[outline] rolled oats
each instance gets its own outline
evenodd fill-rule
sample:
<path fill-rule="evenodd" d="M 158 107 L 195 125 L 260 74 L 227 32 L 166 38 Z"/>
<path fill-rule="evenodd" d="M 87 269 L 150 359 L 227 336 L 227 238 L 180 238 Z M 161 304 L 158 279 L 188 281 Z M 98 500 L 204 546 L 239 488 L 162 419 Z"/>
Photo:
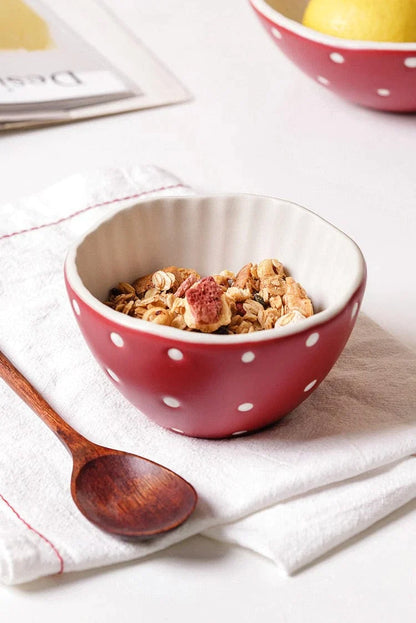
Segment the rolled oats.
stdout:
<path fill-rule="evenodd" d="M 152 276 L 152 283 L 154 287 L 160 291 L 166 291 L 170 290 L 173 286 L 175 282 L 175 276 L 173 273 L 162 270 L 157 270 Z"/>
<path fill-rule="evenodd" d="M 259 315 L 259 321 L 261 328 L 265 330 L 270 329 L 275 327 L 276 322 L 280 316 L 279 312 L 270 306 L 269 308 L 265 309 L 263 308 Z"/>
<path fill-rule="evenodd" d="M 290 324 L 295 324 L 305 319 L 307 317 L 297 310 L 293 310 L 285 314 L 279 318 L 276 322 L 275 326 L 276 328 L 286 326 Z"/>

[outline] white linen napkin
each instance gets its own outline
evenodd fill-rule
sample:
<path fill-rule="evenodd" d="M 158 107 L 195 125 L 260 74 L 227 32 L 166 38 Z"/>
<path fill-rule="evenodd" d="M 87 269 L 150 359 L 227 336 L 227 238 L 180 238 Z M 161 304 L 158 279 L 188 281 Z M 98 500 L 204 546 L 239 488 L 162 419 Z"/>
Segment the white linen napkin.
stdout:
<path fill-rule="evenodd" d="M 69 244 L 96 220 L 116 205 L 125 206 L 143 196 L 191 193 L 175 176 L 154 167 L 137 167 L 114 169 L 74 176 L 41 193 L 1 207 L 0 244 L 0 348 L 66 420 L 88 438 L 100 444 L 144 455 L 178 472 L 195 486 L 199 495 L 198 507 L 186 524 L 163 537 L 144 543 L 126 542 L 98 530 L 78 512 L 69 494 L 71 459 L 62 444 L 6 384 L 0 381 L 0 580 L 9 584 L 26 582 L 44 575 L 81 570 L 142 557 L 198 533 L 246 546 L 270 558 L 287 574 L 295 571 L 412 499 L 416 494 L 416 459 L 409 456 L 416 451 L 416 417 L 414 399 L 416 392 L 416 356 L 362 315 L 348 345 L 326 381 L 301 405 L 274 427 L 249 436 L 218 441 L 187 438 L 158 427 L 129 404 L 101 371 L 84 342 L 72 314 L 63 284 L 63 261 Z"/>

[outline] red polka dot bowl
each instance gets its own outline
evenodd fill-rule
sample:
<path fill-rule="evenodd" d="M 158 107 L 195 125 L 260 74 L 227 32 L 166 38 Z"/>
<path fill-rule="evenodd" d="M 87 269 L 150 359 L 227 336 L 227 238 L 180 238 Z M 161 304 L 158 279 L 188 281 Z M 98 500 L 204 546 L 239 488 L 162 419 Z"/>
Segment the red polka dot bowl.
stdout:
<path fill-rule="evenodd" d="M 252 6 L 263 25 L 281 51 L 303 71 L 322 86 L 355 103 L 374 109 L 399 112 L 416 112 L 416 43 L 396 43 L 357 41 L 326 35 L 304 26 L 301 22 L 308 0 L 249 0 Z"/>
<path fill-rule="evenodd" d="M 322 382 L 341 353 L 353 328 L 365 288 L 366 268 L 362 253 L 349 237 L 311 211 L 287 201 L 262 196 L 224 195 L 174 197 L 146 200 L 112 214 L 91 230 L 69 250 L 65 264 L 65 279 L 70 302 L 82 333 L 98 363 L 116 388 L 136 407 L 159 425 L 185 435 L 208 438 L 228 437 L 260 429 L 278 420 L 307 398 Z M 313 301 L 316 314 L 298 323 L 277 329 L 237 335 L 206 334 L 184 331 L 127 316 L 104 305 L 109 289 L 120 281 L 130 281 L 164 266 L 172 265 L 193 268 L 204 276 L 228 269 L 235 272 L 248 262 L 258 262 L 266 258 L 278 258 L 293 277 L 302 284 Z"/>

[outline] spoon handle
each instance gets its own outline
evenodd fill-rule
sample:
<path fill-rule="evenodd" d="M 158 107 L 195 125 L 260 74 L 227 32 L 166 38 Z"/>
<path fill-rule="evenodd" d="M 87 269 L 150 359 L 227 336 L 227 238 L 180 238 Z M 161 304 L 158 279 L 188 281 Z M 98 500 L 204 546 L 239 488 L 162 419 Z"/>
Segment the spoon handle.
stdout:
<path fill-rule="evenodd" d="M 32 409 L 57 436 L 64 444 L 70 452 L 74 455 L 83 447 L 85 453 L 86 446 L 94 446 L 94 444 L 86 439 L 62 419 L 41 395 L 0 350 L 0 376 Z"/>

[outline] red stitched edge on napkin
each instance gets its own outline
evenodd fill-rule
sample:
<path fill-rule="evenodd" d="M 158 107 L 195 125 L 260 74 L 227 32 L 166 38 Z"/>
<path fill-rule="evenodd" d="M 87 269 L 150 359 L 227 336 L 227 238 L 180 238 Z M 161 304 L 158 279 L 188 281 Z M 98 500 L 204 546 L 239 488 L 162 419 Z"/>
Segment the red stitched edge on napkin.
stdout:
<path fill-rule="evenodd" d="M 62 574 L 64 569 L 64 561 L 61 555 L 58 550 L 52 542 L 46 537 L 34 528 L 19 515 L 19 514 L 5 498 L 0 494 L 0 498 L 26 527 L 37 535 L 50 546 L 58 558 L 60 567 L 59 568 L 58 574 Z"/>
<path fill-rule="evenodd" d="M 178 188 L 188 188 L 179 182 L 178 184 L 165 186 L 122 197 L 109 200 L 88 206 L 56 221 L 46 223 L 26 229 L 25 229 L 0 236 L 0 240 L 12 237 L 45 228 L 54 226 L 71 219 L 92 209 L 109 205 L 113 203 L 125 201 L 141 197 L 150 194 Z"/>
<path fill-rule="evenodd" d="M 169 185 L 145 191 L 127 196 L 116 198 L 88 206 L 71 214 L 56 221 L 43 224 L 0 236 L 0 240 L 12 237 L 45 228 L 54 226 L 71 219 L 92 209 L 105 206 L 110 204 L 137 198 L 153 193 L 179 188 L 185 188 L 185 185 L 179 183 L 174 185 Z M 23 524 L 49 545 L 59 560 L 59 569 L 58 574 L 62 574 L 64 569 L 64 561 L 60 553 L 54 544 L 46 537 L 30 525 L 13 507 L 4 497 L 1 493 L 0 498 Z"/>

